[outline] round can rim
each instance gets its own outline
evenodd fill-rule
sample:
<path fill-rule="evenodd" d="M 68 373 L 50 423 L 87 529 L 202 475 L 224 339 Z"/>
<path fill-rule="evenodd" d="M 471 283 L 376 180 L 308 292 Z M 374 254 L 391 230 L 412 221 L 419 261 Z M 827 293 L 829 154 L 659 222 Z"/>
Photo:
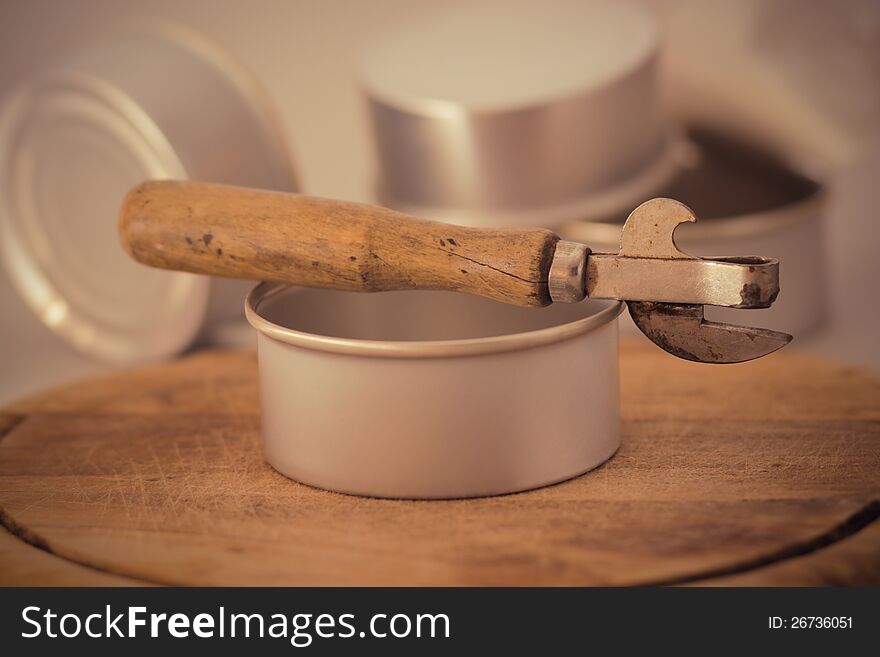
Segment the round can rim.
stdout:
<path fill-rule="evenodd" d="M 0 265 L 6 272 L 19 297 L 39 321 L 80 352 L 106 362 L 120 364 L 140 362 L 179 353 L 192 344 L 204 327 L 212 284 L 211 279 L 184 272 L 167 272 L 171 287 L 188 300 L 182 310 L 161 313 L 169 319 L 136 335 L 120 332 L 87 316 L 50 282 L 42 266 L 34 262 L 16 237 L 6 204 L 0 198 L 0 233 L 8 238 L 0 241 Z M 287 141 L 280 119 L 272 105 L 271 98 L 255 75 L 224 48 L 205 35 L 172 20 L 121 20 L 100 32 L 96 46 L 124 51 L 132 47 L 124 37 L 137 36 L 146 48 L 164 48 L 176 57 L 193 59 L 223 81 L 225 93 L 235 97 L 248 110 L 248 122 L 240 124 L 265 145 L 269 172 L 264 185 L 289 190 L 297 189 L 297 177 L 292 157 L 284 145 Z M 65 88 L 84 94 L 131 127 L 162 163 L 153 178 L 198 178 L 200 171 L 186 167 L 181 150 L 169 140 L 166 117 L 149 112 L 132 96 L 142 83 L 136 78 L 123 85 L 106 78 L 103 71 L 82 63 L 77 57 L 51 65 L 33 79 L 20 86 L 4 104 L 0 116 L 0 178 L 8 166 L 3 145 L 5 133 L 14 131 L 21 119 L 21 107 L 37 94 Z M 185 107 L 195 108 L 204 102 L 197 98 L 183 97 L 177 100 Z M 75 54 L 90 51 L 87 45 Z"/>
<path fill-rule="evenodd" d="M 132 363 L 179 351 L 192 341 L 203 318 L 209 294 L 208 283 L 190 274 L 175 273 L 169 279 L 169 289 L 176 289 L 190 300 L 186 305 L 174 310 L 174 322 L 163 326 L 158 332 L 134 336 L 125 334 L 97 323 L 68 302 L 67 298 L 50 280 L 47 271 L 21 243 L 15 228 L 16 223 L 6 202 L 0 202 L 0 232 L 4 237 L 0 261 L 19 297 L 42 323 L 81 352 L 110 363 Z M 84 73 L 64 72 L 46 72 L 9 99 L 0 122 L 0 142 L 4 151 L 0 159 L 0 178 L 5 179 L 9 170 L 6 146 L 18 125 L 24 118 L 34 94 L 66 90 L 83 94 L 128 125 L 155 157 L 163 173 L 169 177 L 181 177 L 184 173 L 184 167 L 177 154 L 153 120 L 122 91 L 100 79 Z"/>
<path fill-rule="evenodd" d="M 397 341 L 367 340 L 326 336 L 285 327 L 270 321 L 260 314 L 259 307 L 266 300 L 298 288 L 294 286 L 272 283 L 259 283 L 247 296 L 245 302 L 245 314 L 248 321 L 259 333 L 277 341 L 307 349 L 341 354 L 391 358 L 433 358 L 471 356 L 526 350 L 564 341 L 592 331 L 612 321 L 622 312 L 623 302 L 612 302 L 604 308 L 582 319 L 538 330 L 485 337 L 450 340 L 416 341 Z"/>

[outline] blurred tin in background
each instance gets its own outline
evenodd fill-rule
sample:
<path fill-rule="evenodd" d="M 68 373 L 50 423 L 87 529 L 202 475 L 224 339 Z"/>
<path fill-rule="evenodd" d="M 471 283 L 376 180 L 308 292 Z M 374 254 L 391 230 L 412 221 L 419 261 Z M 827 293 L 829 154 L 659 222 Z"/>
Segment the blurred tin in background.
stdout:
<path fill-rule="evenodd" d="M 668 180 L 673 171 L 670 132 L 662 122 L 657 76 L 659 30 L 651 15 L 636 5 L 602 0 L 583 2 L 564 0 L 551 6 L 532 0 L 486 1 L 441 7 L 380 36 L 365 51 L 361 65 L 361 80 L 367 96 L 379 161 L 377 193 L 383 204 L 418 215 L 470 225 L 546 225 L 581 217 L 609 215 L 635 206 Z"/>
<path fill-rule="evenodd" d="M 653 196 L 669 196 L 692 206 L 700 221 L 679 231 L 678 244 L 692 255 L 771 254 L 781 261 L 782 292 L 776 305 L 756 320 L 763 326 L 803 335 L 819 325 L 824 311 L 823 185 L 795 159 L 710 128 L 689 130 L 666 119 L 661 105 L 659 60 L 663 38 L 653 14 L 628 3 L 566 2 L 555 4 L 551 13 L 542 2 L 520 0 L 512 3 L 482 2 L 437 10 L 377 41 L 364 55 L 362 74 L 379 155 L 378 194 L 383 203 L 401 210 L 454 223 L 484 225 L 532 224 L 557 229 L 565 238 L 584 242 L 595 252 L 618 252 L 621 223 L 632 208 Z M 739 311 L 708 308 L 707 317 L 749 324 Z M 628 317 L 623 325 L 636 332 Z"/>

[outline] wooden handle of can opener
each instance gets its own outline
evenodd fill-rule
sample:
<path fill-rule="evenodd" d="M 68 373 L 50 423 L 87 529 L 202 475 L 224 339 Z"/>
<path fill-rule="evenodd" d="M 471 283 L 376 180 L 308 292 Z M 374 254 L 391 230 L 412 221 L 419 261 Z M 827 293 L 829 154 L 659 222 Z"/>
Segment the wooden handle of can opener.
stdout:
<path fill-rule="evenodd" d="M 422 289 L 462 291 L 521 306 L 543 306 L 551 303 L 548 287 L 548 275 L 558 236 L 547 230 L 535 228 L 484 229 L 463 227 L 419 219 L 384 208 L 299 195 L 195 182 L 157 181 L 140 184 L 129 192 L 122 206 L 119 229 L 123 245 L 134 259 L 149 266 L 226 277 L 251 279 L 350 291 Z"/>

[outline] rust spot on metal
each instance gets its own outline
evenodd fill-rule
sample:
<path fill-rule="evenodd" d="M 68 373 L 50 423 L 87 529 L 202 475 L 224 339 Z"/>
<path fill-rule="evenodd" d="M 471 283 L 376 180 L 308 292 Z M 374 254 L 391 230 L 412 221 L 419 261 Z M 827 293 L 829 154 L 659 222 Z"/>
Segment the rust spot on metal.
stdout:
<path fill-rule="evenodd" d="M 760 307 L 768 303 L 762 299 L 762 287 L 756 283 L 745 283 L 741 289 L 740 294 L 743 306 L 751 308 Z"/>

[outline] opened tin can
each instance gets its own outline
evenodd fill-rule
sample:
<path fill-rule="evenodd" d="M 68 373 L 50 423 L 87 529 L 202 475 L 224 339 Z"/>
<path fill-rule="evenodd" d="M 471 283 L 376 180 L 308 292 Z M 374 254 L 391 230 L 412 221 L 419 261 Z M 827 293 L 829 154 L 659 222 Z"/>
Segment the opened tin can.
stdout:
<path fill-rule="evenodd" d="M 394 292 L 363 294 L 259 284 L 246 299 L 246 317 L 257 330 L 262 408 L 263 447 L 268 462 L 284 475 L 316 487 L 360 495 L 399 498 L 457 498 L 511 493 L 561 481 L 591 470 L 610 458 L 619 446 L 618 340 L 617 321 L 622 304 L 596 301 L 550 307 L 537 311 L 461 294 L 438 292 Z"/>

